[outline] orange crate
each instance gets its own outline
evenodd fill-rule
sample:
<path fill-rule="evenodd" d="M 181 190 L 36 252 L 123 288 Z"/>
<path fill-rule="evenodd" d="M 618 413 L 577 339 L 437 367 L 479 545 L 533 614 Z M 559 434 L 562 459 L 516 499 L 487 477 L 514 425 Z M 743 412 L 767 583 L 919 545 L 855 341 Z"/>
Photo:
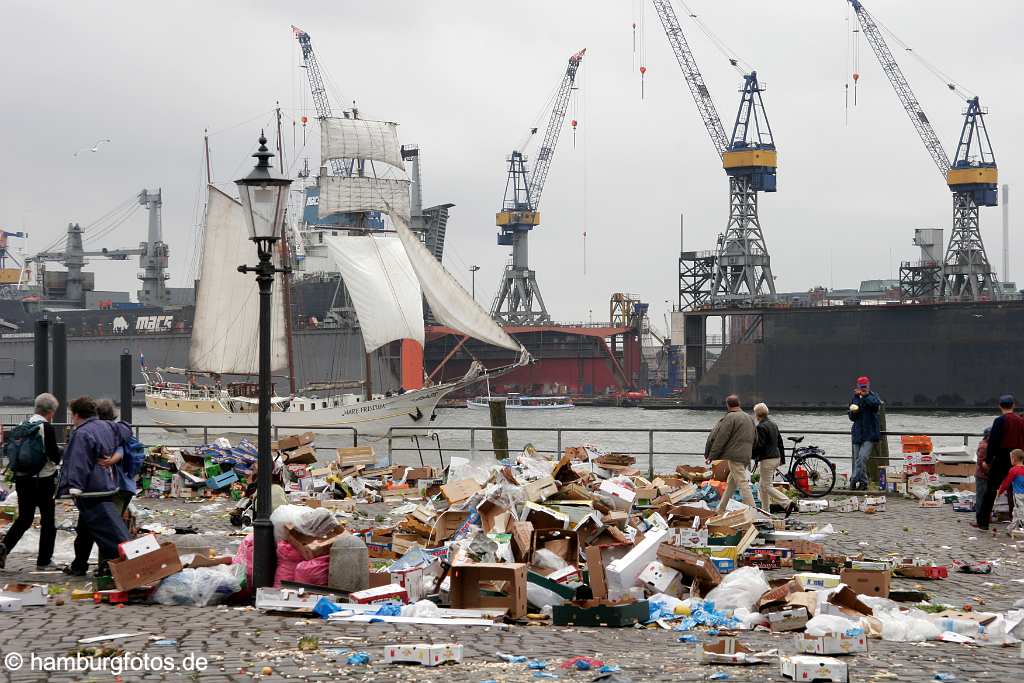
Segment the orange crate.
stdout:
<path fill-rule="evenodd" d="M 902 449 L 904 453 L 931 453 L 933 449 L 933 445 L 930 437 L 921 435 L 904 435 L 900 437 L 901 439 Z"/>

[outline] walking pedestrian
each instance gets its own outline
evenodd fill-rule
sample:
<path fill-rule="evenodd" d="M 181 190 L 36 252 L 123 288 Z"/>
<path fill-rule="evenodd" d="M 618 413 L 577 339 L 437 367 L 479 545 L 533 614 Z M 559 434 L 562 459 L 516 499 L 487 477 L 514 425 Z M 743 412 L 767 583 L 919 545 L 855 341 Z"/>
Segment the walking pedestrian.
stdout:
<path fill-rule="evenodd" d="M 716 424 L 708 438 L 706 461 L 724 460 L 728 462 L 729 473 L 725 489 L 718 507 L 718 512 L 724 512 L 734 492 L 738 489 L 743 502 L 751 507 L 755 507 L 750 485 L 748 469 L 752 459 L 752 451 L 756 436 L 754 421 L 741 409 L 739 398 L 733 394 L 726 398 L 727 413 Z"/>
<path fill-rule="evenodd" d="M 105 570 L 107 561 L 117 557 L 119 544 L 129 539 L 129 534 L 112 500 L 118 488 L 111 467 L 101 463 L 116 451 L 119 444 L 111 425 L 96 418 L 96 402 L 90 397 L 84 396 L 71 401 L 70 406 L 74 428 L 66 447 L 58 490 L 58 496 L 71 495 L 79 512 L 77 532 L 83 543 L 88 539 L 89 543 L 95 542 L 99 549 L 100 571 Z M 77 557 L 64 571 L 75 576 L 84 576 L 88 567 Z"/>
<path fill-rule="evenodd" d="M 128 505 L 137 492 L 137 486 L 135 478 L 142 464 L 133 460 L 131 453 L 126 453 L 128 443 L 133 435 L 131 427 L 128 423 L 119 420 L 113 402 L 108 399 L 96 400 L 96 411 L 98 420 L 109 425 L 113 432 L 118 445 L 113 454 L 98 461 L 99 466 L 111 468 L 117 489 L 112 498 L 113 505 L 128 529 L 129 524 Z M 91 534 L 77 534 L 74 543 L 74 559 L 65 572 L 71 574 L 80 569 L 83 574 L 88 566 L 88 560 L 94 544 L 94 540 Z"/>
<path fill-rule="evenodd" d="M 56 534 L 55 519 L 55 485 L 58 468 L 62 456 L 52 422 L 59 404 L 56 398 L 50 393 L 42 393 L 36 397 L 34 404 L 34 414 L 21 424 L 11 430 L 9 438 L 10 451 L 8 457 L 14 456 L 14 481 L 18 505 L 17 519 L 11 524 L 0 547 L 0 569 L 5 566 L 6 558 L 32 524 L 38 508 L 40 519 L 40 533 L 36 569 L 40 571 L 51 571 L 59 568 L 52 562 Z M 18 454 L 13 453 L 14 447 L 18 448 Z"/>
<path fill-rule="evenodd" d="M 1024 529 L 1024 450 L 1014 449 L 1011 453 L 1012 466 L 998 489 L 998 496 L 1011 489 L 1014 501 L 1011 530 L 1017 530 Z"/>
<path fill-rule="evenodd" d="M 796 505 L 785 495 L 776 489 L 772 484 L 775 470 L 784 462 L 784 443 L 777 425 L 769 416 L 769 409 L 765 403 L 758 403 L 753 409 L 756 425 L 756 438 L 752 453 L 753 462 L 757 465 L 759 473 L 758 491 L 761 505 L 770 512 L 773 504 L 777 503 L 788 516 L 796 509 Z"/>
<path fill-rule="evenodd" d="M 1001 415 L 993 421 L 986 451 L 985 461 L 988 469 L 985 497 L 976 503 L 976 520 L 971 526 L 984 530 L 988 530 L 995 501 L 998 496 L 998 482 L 1002 482 L 1011 468 L 1010 454 L 1013 449 L 1024 449 L 1024 418 L 1015 412 L 1015 398 L 1008 394 L 1000 397 L 999 404 Z"/>
<path fill-rule="evenodd" d="M 991 427 L 986 427 L 983 431 L 983 436 L 976 449 L 977 463 L 975 474 L 975 508 L 977 509 L 985 495 L 985 493 L 988 483 L 988 466 L 985 460 L 991 431 Z"/>
<path fill-rule="evenodd" d="M 868 486 L 867 463 L 873 449 L 880 440 L 880 425 L 878 413 L 882 402 L 878 394 L 871 390 L 869 377 L 861 376 L 857 378 L 855 390 L 849 408 L 848 415 L 851 422 L 852 461 L 851 490 L 866 490 Z"/>

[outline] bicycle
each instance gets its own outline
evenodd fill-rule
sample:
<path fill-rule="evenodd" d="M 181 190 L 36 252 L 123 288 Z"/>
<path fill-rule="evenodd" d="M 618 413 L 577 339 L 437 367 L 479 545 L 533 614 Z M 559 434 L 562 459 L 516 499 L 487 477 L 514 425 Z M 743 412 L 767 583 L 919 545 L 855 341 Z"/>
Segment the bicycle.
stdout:
<path fill-rule="evenodd" d="M 799 446 L 805 437 L 786 437 L 793 443 L 787 472 L 782 472 L 782 466 L 776 469 L 775 476 L 781 475 L 784 481 L 790 484 L 802 497 L 813 498 L 825 497 L 831 493 L 836 483 L 836 465 L 826 457 L 823 449 L 813 445 Z"/>

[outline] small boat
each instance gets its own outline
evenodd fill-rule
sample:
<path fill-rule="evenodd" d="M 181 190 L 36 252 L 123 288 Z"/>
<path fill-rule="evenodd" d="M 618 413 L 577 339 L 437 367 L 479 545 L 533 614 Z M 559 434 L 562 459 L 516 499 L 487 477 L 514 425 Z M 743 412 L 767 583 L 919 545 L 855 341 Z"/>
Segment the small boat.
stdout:
<path fill-rule="evenodd" d="M 504 402 L 507 410 L 544 410 L 567 409 L 576 407 L 568 396 L 524 396 L 518 393 L 510 393 L 505 396 L 479 396 L 466 401 L 468 408 L 479 409 L 488 409 L 490 402 L 495 401 Z"/>

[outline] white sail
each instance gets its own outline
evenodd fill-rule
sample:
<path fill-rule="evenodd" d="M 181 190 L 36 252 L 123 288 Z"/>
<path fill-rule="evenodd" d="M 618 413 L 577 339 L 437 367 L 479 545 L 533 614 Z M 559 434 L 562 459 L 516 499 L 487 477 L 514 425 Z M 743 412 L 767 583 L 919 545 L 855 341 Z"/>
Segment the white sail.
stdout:
<path fill-rule="evenodd" d="M 401 153 L 396 123 L 357 119 L 333 117 L 321 120 L 321 158 L 323 163 L 330 159 L 359 159 L 379 161 L 390 165 L 404 172 L 405 168 Z"/>
<path fill-rule="evenodd" d="M 321 176 L 318 208 L 321 219 L 336 212 L 350 212 L 377 211 L 398 214 L 407 220 L 410 215 L 409 180 L 350 176 Z"/>
<path fill-rule="evenodd" d="M 517 351 L 523 348 L 503 330 L 425 247 L 411 230 L 405 218 L 391 214 L 395 227 L 417 276 L 434 318 L 441 323 L 472 337 L 493 345 Z"/>
<path fill-rule="evenodd" d="M 256 249 L 249 237 L 240 203 L 213 186 L 209 186 L 201 268 L 190 347 L 189 366 L 191 370 L 228 374 L 258 374 L 258 358 L 259 294 L 254 274 L 238 273 L 237 265 L 256 262 Z M 284 313 L 279 282 L 273 289 L 271 304 L 271 369 L 276 371 L 288 367 Z"/>
<path fill-rule="evenodd" d="M 422 297 L 420 285 L 401 241 L 392 237 L 368 236 L 327 238 L 326 243 L 340 270 L 358 317 L 366 351 L 370 353 L 382 345 L 398 339 L 413 339 L 424 345 L 424 335 Z"/>

